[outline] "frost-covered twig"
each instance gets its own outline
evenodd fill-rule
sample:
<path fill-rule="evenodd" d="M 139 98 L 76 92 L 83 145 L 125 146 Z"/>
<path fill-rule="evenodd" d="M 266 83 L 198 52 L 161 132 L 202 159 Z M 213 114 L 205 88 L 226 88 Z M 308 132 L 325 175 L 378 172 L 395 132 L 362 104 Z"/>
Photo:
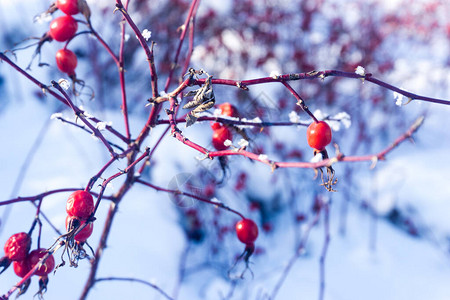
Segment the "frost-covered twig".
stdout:
<path fill-rule="evenodd" d="M 380 152 L 372 155 L 356 156 L 345 156 L 341 153 L 339 153 L 334 157 L 329 158 L 316 162 L 279 162 L 271 160 L 266 157 L 242 149 L 228 150 L 209 152 L 208 157 L 224 156 L 241 155 L 260 162 L 270 166 L 273 170 L 277 168 L 309 168 L 316 169 L 329 166 L 339 162 L 356 162 L 371 161 L 375 164 L 378 160 L 385 160 L 385 156 L 394 149 L 402 142 L 411 137 L 414 132 L 423 124 L 424 117 L 419 117 L 414 123 L 405 133 L 400 136 L 389 146 Z"/>
<path fill-rule="evenodd" d="M 70 107 L 69 102 L 63 97 L 38 80 L 26 71 L 21 68 L 16 64 L 10 60 L 7 56 L 0 52 L 0 60 L 1 60 L 7 63 L 17 71 L 28 79 L 35 84 L 42 90 L 44 94 L 48 93 L 64 104 Z M 105 129 L 109 131 L 123 141 L 127 143 L 130 141 L 110 125 L 106 125 Z M 96 117 L 90 117 L 90 120 L 95 123 L 103 122 Z M 79 109 L 81 113 L 85 113 L 80 109 Z"/>
<path fill-rule="evenodd" d="M 121 0 L 116 0 L 116 10 L 119 10 L 123 15 L 129 25 L 135 34 L 141 46 L 144 50 L 149 64 L 149 68 L 151 77 L 151 82 L 153 98 L 158 96 L 158 86 L 157 81 L 158 79 L 154 61 L 153 48 L 154 44 L 152 43 L 151 49 L 148 45 L 146 40 L 143 36 L 141 32 L 128 13 L 127 9 L 124 6 Z"/>
<path fill-rule="evenodd" d="M 92 135 L 95 134 L 87 128 L 86 127 L 86 126 L 70 121 L 62 117 L 60 113 L 56 113 L 51 116 L 51 119 L 56 119 L 62 122 L 63 123 L 71 125 L 83 130 L 84 131 Z M 113 147 L 114 147 L 123 152 L 125 151 L 122 147 L 118 145 L 107 140 L 108 143 Z M 97 128 L 98 126 L 98 124 L 105 124 L 105 129 L 107 125 L 108 126 L 105 122 L 101 122 L 97 123 Z"/>
<path fill-rule="evenodd" d="M 335 70 L 327 70 L 325 71 L 313 71 L 305 73 L 297 73 L 280 75 L 275 77 L 265 77 L 241 81 L 229 79 L 212 79 L 212 84 L 223 85 L 236 86 L 244 89 L 252 85 L 262 84 L 274 82 L 281 82 L 310 79 L 324 79 L 327 77 L 340 77 L 358 79 L 364 79 L 364 80 L 393 91 L 405 96 L 413 100 L 419 100 L 446 105 L 450 105 L 450 100 L 441 99 L 423 96 L 409 92 L 389 84 L 372 76 L 369 72 L 362 76 L 353 72 L 347 72 Z M 205 81 L 205 79 L 197 79 L 192 83 L 195 84 L 202 85 Z"/>
<path fill-rule="evenodd" d="M 64 90 L 56 81 L 51 81 L 52 84 L 64 97 L 69 106 L 70 107 L 71 107 L 77 117 L 81 119 L 84 124 L 93 132 L 95 136 L 101 140 L 110 153 L 112 157 L 116 157 L 117 155 L 114 150 L 100 131 L 89 122 L 86 117 L 83 111 L 73 104 L 73 103 L 70 98 Z"/>

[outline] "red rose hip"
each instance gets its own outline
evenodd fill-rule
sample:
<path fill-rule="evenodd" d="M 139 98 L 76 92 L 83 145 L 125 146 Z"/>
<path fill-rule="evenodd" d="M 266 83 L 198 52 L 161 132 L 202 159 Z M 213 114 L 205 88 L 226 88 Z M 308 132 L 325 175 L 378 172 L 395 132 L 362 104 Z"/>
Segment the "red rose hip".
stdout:
<path fill-rule="evenodd" d="M 56 62 L 59 70 L 70 75 L 74 75 L 75 73 L 75 69 L 77 65 L 77 57 L 74 52 L 68 49 L 61 49 L 57 51 L 56 56 Z"/>
<path fill-rule="evenodd" d="M 75 235 L 74 240 L 81 242 L 85 242 L 91 235 L 93 231 L 93 223 L 91 222 L 85 226 L 79 233 Z M 82 221 L 79 218 L 67 215 L 65 223 L 66 226 L 66 230 L 69 231 L 73 230 L 73 228 L 81 226 Z"/>
<path fill-rule="evenodd" d="M 224 142 L 227 140 L 232 140 L 232 134 L 229 128 L 228 128 L 224 126 L 219 126 L 221 127 L 216 126 L 213 132 L 212 141 L 214 148 L 220 151 L 222 150 L 226 150 L 229 146 L 225 146 Z"/>
<path fill-rule="evenodd" d="M 55 266 L 55 261 L 53 255 L 50 255 L 42 265 L 38 268 L 34 274 L 35 275 L 40 276 L 44 276 L 52 272 Z M 34 266 L 40 262 L 40 261 L 47 253 L 45 248 L 42 248 L 34 250 L 29 254 L 28 259 L 28 261 L 30 269 L 31 270 Z"/>
<path fill-rule="evenodd" d="M 5 255 L 12 261 L 20 261 L 25 259 L 30 249 L 31 245 L 31 238 L 26 232 L 20 232 L 22 233 L 17 233 L 11 236 L 6 242 L 4 246 Z"/>
<path fill-rule="evenodd" d="M 78 2 L 78 0 L 57 0 L 56 2 L 56 6 L 63 12 L 68 15 L 74 15 L 79 13 Z"/>
<path fill-rule="evenodd" d="M 77 22 L 72 16 L 67 15 L 56 18 L 50 24 L 49 34 L 51 38 L 57 41 L 63 42 L 68 40 L 72 38 L 76 33 L 78 26 Z"/>
<path fill-rule="evenodd" d="M 92 213 L 94 209 L 94 203 L 92 195 L 90 193 L 83 190 L 79 190 L 71 194 L 68 199 L 66 205 L 66 211 L 70 216 L 74 216 L 79 218 L 82 220 L 86 220 Z"/>
<path fill-rule="evenodd" d="M 25 260 L 18 261 L 14 261 L 13 264 L 13 268 L 16 275 L 22 278 L 31 270 L 29 263 L 27 259 L 23 259 Z"/>
<path fill-rule="evenodd" d="M 254 243 L 258 236 L 258 227 L 254 221 L 250 219 L 243 219 L 236 223 L 236 233 L 239 240 L 243 243 L 248 245 Z"/>
<path fill-rule="evenodd" d="M 323 121 L 314 122 L 308 126 L 307 131 L 307 141 L 309 146 L 321 152 L 331 141 L 332 137 L 332 133 L 331 129 L 327 123 Z"/>
<path fill-rule="evenodd" d="M 237 109 L 233 105 L 228 102 L 226 102 L 224 103 L 219 105 L 218 108 L 221 110 L 221 114 L 225 116 L 234 117 L 238 117 L 239 115 Z"/>

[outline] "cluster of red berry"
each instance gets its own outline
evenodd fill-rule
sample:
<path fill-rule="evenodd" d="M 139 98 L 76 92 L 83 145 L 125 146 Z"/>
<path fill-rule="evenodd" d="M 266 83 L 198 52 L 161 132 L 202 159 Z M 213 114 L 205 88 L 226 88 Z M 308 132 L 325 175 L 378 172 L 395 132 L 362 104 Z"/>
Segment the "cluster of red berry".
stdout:
<path fill-rule="evenodd" d="M 232 140 L 233 136 L 231 131 L 228 127 L 217 122 L 210 123 L 213 130 L 212 143 L 215 149 L 220 151 L 225 150 L 230 147 L 224 144 L 226 140 Z M 238 117 L 239 115 L 236 108 L 228 102 L 226 102 L 218 106 L 221 111 L 223 116 L 234 117 Z"/>
<path fill-rule="evenodd" d="M 78 28 L 78 22 L 71 16 L 79 13 L 78 2 L 77 0 L 56 0 L 56 7 L 66 14 L 55 19 L 50 23 L 50 28 L 48 34 L 52 39 L 61 42 L 68 41 L 74 37 Z M 71 77 L 75 77 L 75 69 L 77 65 L 77 58 L 74 52 L 73 52 L 65 47 L 57 51 L 56 56 L 56 60 L 57 66 L 62 72 L 67 73 Z"/>
<path fill-rule="evenodd" d="M 88 191 L 80 190 L 76 191 L 70 195 L 67 201 L 66 208 L 67 216 L 65 222 L 67 232 L 76 232 L 80 226 L 87 222 L 94 210 L 94 203 L 92 195 Z M 84 243 L 91 235 L 93 231 L 93 222 L 88 222 L 86 226 L 82 229 L 74 236 L 74 240 L 79 243 Z"/>
<path fill-rule="evenodd" d="M 6 242 L 4 246 L 5 257 L 0 258 L 1 275 L 13 262 L 14 272 L 21 278 L 25 277 L 38 263 L 39 265 L 33 275 L 39 276 L 39 284 L 40 288 L 38 293 L 42 294 L 45 290 L 48 282 L 48 274 L 55 269 L 55 261 L 53 255 L 48 255 L 48 251 L 44 248 L 39 248 L 30 252 L 31 244 L 31 234 L 37 221 L 35 221 L 29 233 L 22 232 L 12 235 Z M 93 232 L 93 224 L 89 219 L 94 211 L 94 203 L 93 198 L 89 192 L 79 190 L 71 194 L 67 201 L 66 207 L 67 217 L 66 216 L 67 242 L 68 245 L 75 245 L 76 249 L 81 248 L 77 246 L 82 245 Z M 27 279 L 20 288 L 19 295 L 25 293 L 32 279 Z M 45 261 L 41 260 L 46 256 Z M 81 226 L 84 226 L 80 231 Z"/>
<path fill-rule="evenodd" d="M 36 249 L 30 252 L 31 244 L 31 236 L 27 233 L 21 232 L 13 235 L 6 241 L 4 248 L 5 256 L 1 260 L 1 266 L 5 268 L 1 271 L 7 270 L 12 261 L 15 274 L 22 278 L 26 276 L 39 262 L 39 266 L 33 275 L 39 276 L 39 282 L 42 290 L 46 285 L 48 281 L 47 275 L 52 272 L 55 266 L 55 261 L 52 255 L 48 256 L 45 262 L 40 261 L 47 255 L 47 250 L 43 248 Z M 22 293 L 25 292 L 31 281 L 29 278 L 20 288 Z"/>

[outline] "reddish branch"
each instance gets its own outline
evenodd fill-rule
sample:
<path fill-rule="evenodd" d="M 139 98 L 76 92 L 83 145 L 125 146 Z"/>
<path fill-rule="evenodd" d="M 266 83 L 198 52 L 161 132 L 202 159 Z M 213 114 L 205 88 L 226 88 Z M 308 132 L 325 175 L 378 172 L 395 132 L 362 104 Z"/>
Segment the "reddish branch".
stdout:
<path fill-rule="evenodd" d="M 132 29 L 138 39 L 141 46 L 144 49 L 149 65 L 151 80 L 152 91 L 153 97 L 157 97 L 158 95 L 157 78 L 157 74 L 154 61 L 153 46 L 153 42 L 151 49 L 148 45 L 147 42 L 143 36 L 141 32 L 128 13 L 127 9 L 123 5 L 121 0 L 116 0 L 116 10 L 119 10 L 123 15 L 129 25 Z"/>
<path fill-rule="evenodd" d="M 283 82 L 310 79 L 324 79 L 327 77 L 340 77 L 358 79 L 368 81 L 380 86 L 398 93 L 407 97 L 413 100 L 419 100 L 446 105 L 450 105 L 450 101 L 442 99 L 427 97 L 412 93 L 396 87 L 374 77 L 370 73 L 363 75 L 359 75 L 355 73 L 339 71 L 337 70 L 328 70 L 324 71 L 313 71 L 305 73 L 298 73 L 288 74 L 271 77 L 266 77 L 241 81 L 226 79 L 212 79 L 212 84 L 234 86 L 245 89 L 249 86 L 253 85 L 277 82 Z M 206 79 L 196 79 L 193 84 L 203 85 Z"/>
<path fill-rule="evenodd" d="M 94 211 L 92 215 L 95 215 L 96 210 L 97 210 L 102 198 L 104 191 L 109 183 L 113 180 L 121 176 L 130 172 L 130 170 L 134 170 L 134 168 L 137 164 L 143 160 L 149 155 L 150 150 L 151 149 L 147 148 L 142 155 L 138 157 L 135 161 L 128 165 L 124 170 L 117 173 L 104 180 L 101 186 L 101 188 L 96 202 Z"/>
<path fill-rule="evenodd" d="M 39 263 L 33 266 L 29 272 L 14 286 L 5 294 L 1 296 L 0 295 L 0 300 L 6 300 L 21 286 L 34 275 L 36 271 L 40 268 L 51 255 L 63 245 L 62 243 L 58 243 L 56 246 L 51 249 L 48 249 L 46 254 L 40 259 Z"/>
<path fill-rule="evenodd" d="M 164 90 L 166 92 L 168 91 L 170 84 L 172 80 L 174 71 L 177 66 L 180 53 L 186 34 L 191 24 L 192 19 L 195 17 L 196 8 L 198 8 L 198 4 L 199 0 L 193 0 L 191 3 L 188 14 L 184 23 L 181 28 L 182 28 L 177 49 L 175 55 L 170 72 L 165 85 Z M 188 62 L 190 57 L 190 51 L 187 59 Z M 193 37 L 193 31 L 192 33 L 192 39 Z M 193 40 L 190 41 L 193 43 Z"/>
<path fill-rule="evenodd" d="M 58 193 L 69 192 L 79 190 L 79 188 L 65 188 L 63 189 L 57 189 L 45 192 L 37 195 L 25 197 L 19 197 L 3 201 L 0 201 L 0 206 L 7 205 L 14 203 L 23 202 L 29 202 L 27 201 L 33 202 L 46 197 L 47 196 Z"/>
<path fill-rule="evenodd" d="M 124 116 L 125 131 L 128 139 L 131 139 L 129 124 L 128 109 L 126 93 L 125 78 L 124 54 L 125 38 L 125 17 L 123 17 L 123 21 L 121 23 L 121 38 L 119 54 L 119 79 L 121 92 L 122 102 L 122 112 Z M 125 10 L 128 6 L 128 0 L 127 0 L 125 4 Z"/>
<path fill-rule="evenodd" d="M 181 74 L 185 74 L 188 70 L 192 55 L 194 46 L 195 22 L 196 17 L 198 8 L 200 4 L 200 0 L 196 1 L 195 2 L 195 6 L 190 18 L 189 19 L 189 40 L 187 54 L 183 68 Z M 188 16 L 189 18 L 189 13 Z"/>
<path fill-rule="evenodd" d="M 424 118 L 420 116 L 414 123 L 407 131 L 400 136 L 389 146 L 380 152 L 376 154 L 361 156 L 344 156 L 341 152 L 335 157 L 329 158 L 316 163 L 304 162 L 276 162 L 268 160 L 263 160 L 255 154 L 242 150 L 238 150 L 235 155 L 242 155 L 269 165 L 273 168 L 293 168 L 291 167 L 300 168 L 314 168 L 314 169 L 322 167 L 330 166 L 335 163 L 340 162 L 354 162 L 371 161 L 375 163 L 380 160 L 385 160 L 385 156 L 395 148 L 402 142 L 411 137 L 419 128 L 422 125 Z M 220 151 L 209 153 L 210 157 L 216 156 L 220 156 L 222 153 L 219 152 L 225 152 L 224 155 L 233 155 L 232 153 L 228 153 L 233 150 L 229 150 L 225 151 Z"/>
<path fill-rule="evenodd" d="M 305 112 L 315 121 L 313 122 L 318 122 L 317 118 L 313 115 L 307 106 L 305 102 L 302 98 L 286 81 L 282 81 L 282 83 L 291 93 L 297 100 L 297 105 L 299 105 L 302 109 Z"/>
<path fill-rule="evenodd" d="M 171 97 L 170 97 L 169 101 L 170 103 L 170 107 L 166 112 L 168 116 L 171 129 L 171 134 L 180 141 L 184 144 L 204 154 L 206 154 L 210 152 L 205 148 L 191 141 L 185 137 L 183 135 L 180 129 L 178 129 L 174 116 L 176 107 L 178 105 L 175 98 Z"/>
<path fill-rule="evenodd" d="M 132 152 L 128 159 L 128 166 L 124 170 L 119 172 L 104 180 L 103 182 L 97 199 L 92 217 L 94 216 L 102 198 L 105 189 L 109 182 L 122 175 L 126 174 L 127 176 L 125 181 L 122 185 L 118 192 L 114 195 L 108 211 L 101 237 L 93 258 L 91 267 L 88 278 L 83 289 L 80 299 L 86 299 L 87 296 L 90 290 L 95 283 L 96 275 L 101 257 L 110 233 L 110 230 L 120 202 L 135 182 L 134 170 L 136 165 L 143 160 L 149 155 L 150 150 L 148 147 L 143 154 L 134 160 L 137 155 L 136 151 Z"/>

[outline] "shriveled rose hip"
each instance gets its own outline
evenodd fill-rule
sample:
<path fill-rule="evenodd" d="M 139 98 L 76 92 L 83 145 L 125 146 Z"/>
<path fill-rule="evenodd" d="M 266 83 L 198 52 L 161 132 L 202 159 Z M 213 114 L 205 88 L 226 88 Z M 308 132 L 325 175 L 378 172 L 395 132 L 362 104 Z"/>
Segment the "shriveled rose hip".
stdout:
<path fill-rule="evenodd" d="M 28 234 L 24 232 L 20 232 L 13 235 L 7 240 L 4 246 L 5 255 L 12 261 L 19 261 L 25 259 L 30 249 L 31 245 L 31 238 Z"/>

